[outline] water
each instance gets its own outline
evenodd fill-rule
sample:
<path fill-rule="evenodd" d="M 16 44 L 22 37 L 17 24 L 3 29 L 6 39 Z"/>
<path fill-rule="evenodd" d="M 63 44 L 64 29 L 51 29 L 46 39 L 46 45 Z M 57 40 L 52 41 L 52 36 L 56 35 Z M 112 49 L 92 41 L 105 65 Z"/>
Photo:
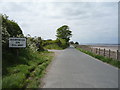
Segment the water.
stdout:
<path fill-rule="evenodd" d="M 109 49 L 113 51 L 117 51 L 119 48 L 120 50 L 120 48 L 117 47 L 120 47 L 120 45 L 91 45 L 91 47 L 96 48 L 104 49 L 109 50 Z"/>

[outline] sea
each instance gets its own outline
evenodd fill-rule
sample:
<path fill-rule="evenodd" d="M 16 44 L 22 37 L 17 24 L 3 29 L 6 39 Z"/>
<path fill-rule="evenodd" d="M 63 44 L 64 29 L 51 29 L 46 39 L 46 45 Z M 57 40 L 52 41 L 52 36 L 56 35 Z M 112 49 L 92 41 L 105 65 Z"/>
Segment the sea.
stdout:
<path fill-rule="evenodd" d="M 86 43 L 88 44 L 79 44 L 82 45 L 88 45 L 92 47 L 93 48 L 97 48 L 109 50 L 109 49 L 113 51 L 115 51 L 119 50 L 120 52 L 120 44 L 105 44 L 101 43 L 103 44 L 99 43 L 101 44 L 97 43 L 88 43 L 90 44 Z"/>

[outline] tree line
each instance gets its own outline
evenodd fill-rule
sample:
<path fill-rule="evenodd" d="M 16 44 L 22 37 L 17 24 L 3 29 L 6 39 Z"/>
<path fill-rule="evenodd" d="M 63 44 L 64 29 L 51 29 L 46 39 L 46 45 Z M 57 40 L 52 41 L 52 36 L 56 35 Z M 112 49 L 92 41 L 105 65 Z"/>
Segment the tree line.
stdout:
<path fill-rule="evenodd" d="M 50 40 L 52 39 L 44 40 L 43 41 L 42 37 L 31 37 L 31 35 L 29 34 L 26 36 L 24 36 L 22 31 L 20 27 L 17 23 L 18 22 L 12 21 L 14 20 L 9 20 L 8 16 L 6 15 L 2 15 L 2 39 L 3 53 L 7 51 L 13 51 L 13 52 L 15 51 L 8 47 L 9 45 L 9 37 L 23 37 L 27 38 L 27 48 L 32 49 L 34 51 L 43 51 L 47 49 L 64 49 L 68 47 L 69 46 L 69 42 L 70 38 L 72 35 L 72 31 L 70 30 L 68 25 L 64 25 L 57 29 L 56 32 L 56 40 Z"/>
<path fill-rule="evenodd" d="M 69 47 L 70 44 L 80 44 L 77 42 L 74 43 L 72 40 L 70 43 L 70 39 L 72 36 L 72 32 L 69 27 L 68 25 L 64 25 L 60 27 L 56 30 L 56 40 L 49 39 L 47 40 L 42 39 L 42 37 L 38 36 L 40 37 L 31 37 L 31 35 L 29 34 L 26 36 L 25 37 L 20 27 L 17 23 L 18 22 L 12 21 L 14 20 L 9 20 L 8 16 L 6 15 L 2 15 L 2 48 L 3 48 L 2 50 L 3 54 L 7 52 L 14 53 L 16 53 L 15 49 L 13 49 L 9 48 L 9 37 L 23 37 L 27 38 L 27 47 L 25 49 L 26 50 L 30 49 L 34 51 L 34 52 L 37 51 L 44 51 L 48 49 L 64 49 L 68 47 Z M 18 49 L 20 50 L 18 51 L 22 50 L 24 49 Z"/>

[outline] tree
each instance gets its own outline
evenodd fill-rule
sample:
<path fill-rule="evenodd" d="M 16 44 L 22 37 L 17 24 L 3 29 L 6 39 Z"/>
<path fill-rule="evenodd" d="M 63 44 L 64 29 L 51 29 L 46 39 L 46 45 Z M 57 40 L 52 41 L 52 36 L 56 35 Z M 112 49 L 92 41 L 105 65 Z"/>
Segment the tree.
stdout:
<path fill-rule="evenodd" d="M 10 35 L 10 37 L 17 37 L 19 35 L 23 36 L 22 30 L 21 29 L 18 24 L 14 21 L 13 20 L 9 20 L 7 15 L 2 15 L 2 27 L 7 30 L 7 31 Z"/>
<path fill-rule="evenodd" d="M 2 44 L 3 48 L 9 47 L 8 46 L 8 41 L 9 37 L 23 37 L 23 34 L 21 29 L 18 24 L 14 21 L 13 20 L 9 20 L 7 15 L 1 15 L 2 21 Z"/>
<path fill-rule="evenodd" d="M 69 38 L 73 35 L 71 33 L 73 32 L 69 30 L 69 26 L 65 25 L 63 25 L 63 26 L 57 29 L 57 35 L 56 35 L 58 39 L 65 39 L 67 42 L 71 39 Z"/>

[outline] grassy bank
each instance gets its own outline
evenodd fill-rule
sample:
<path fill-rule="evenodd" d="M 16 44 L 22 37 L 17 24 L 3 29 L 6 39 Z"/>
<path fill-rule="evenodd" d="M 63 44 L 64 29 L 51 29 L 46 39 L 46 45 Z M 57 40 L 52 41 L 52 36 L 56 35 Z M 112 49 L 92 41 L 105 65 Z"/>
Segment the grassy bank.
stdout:
<path fill-rule="evenodd" d="M 51 45 L 47 45 L 43 48 L 47 49 L 51 49 L 62 50 L 63 48 L 58 46 L 57 44 L 49 44 Z"/>
<path fill-rule="evenodd" d="M 109 58 L 99 55 L 97 55 L 89 51 L 84 50 L 80 48 L 75 48 L 79 50 L 80 50 L 80 51 L 85 53 L 89 55 L 102 61 L 112 65 L 116 67 L 120 68 L 120 61 Z"/>
<path fill-rule="evenodd" d="M 54 53 L 46 51 L 42 52 L 34 52 L 29 49 L 27 50 L 24 49 L 19 52 L 19 56 L 17 57 L 11 53 L 7 52 L 3 53 L 3 77 L 2 88 L 38 88 L 38 87 L 40 84 L 40 78 L 44 75 L 45 71 L 46 68 L 51 61 L 53 57 Z"/>

